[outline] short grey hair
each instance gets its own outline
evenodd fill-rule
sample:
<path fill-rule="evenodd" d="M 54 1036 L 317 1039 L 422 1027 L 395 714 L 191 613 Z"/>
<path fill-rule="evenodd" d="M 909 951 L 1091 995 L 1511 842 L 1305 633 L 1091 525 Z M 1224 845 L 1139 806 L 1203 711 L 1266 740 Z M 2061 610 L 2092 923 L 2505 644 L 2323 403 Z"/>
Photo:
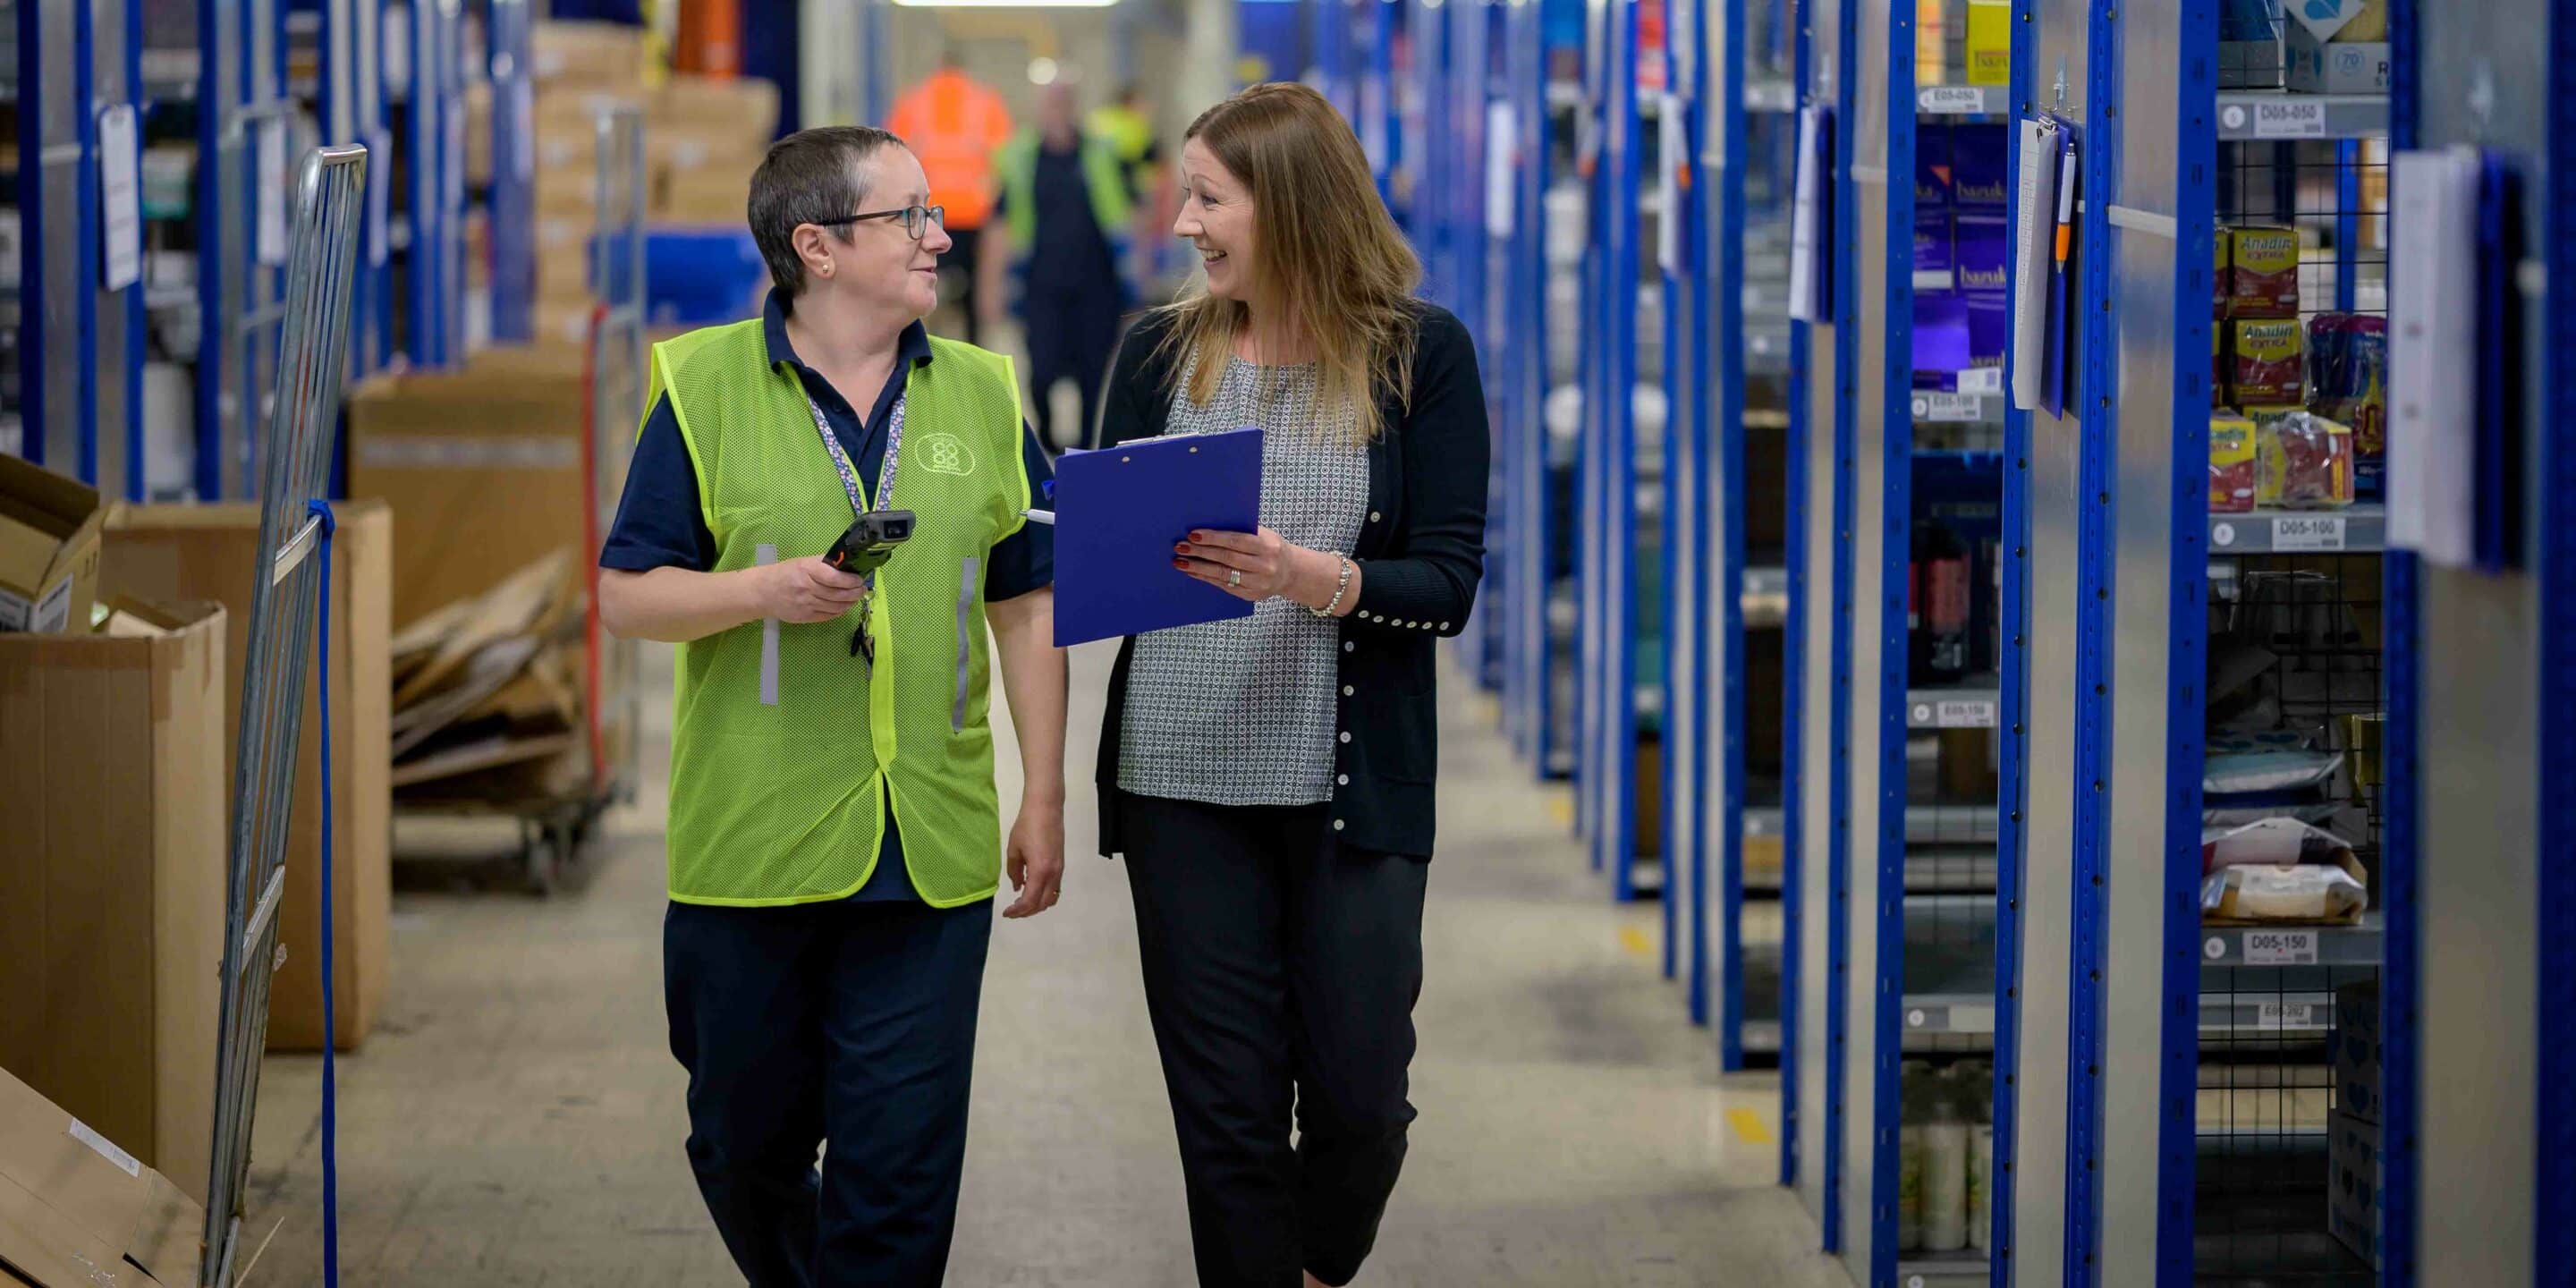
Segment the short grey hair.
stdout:
<path fill-rule="evenodd" d="M 858 176 L 860 166 L 885 148 L 907 146 L 889 131 L 869 126 L 832 126 L 801 130 L 772 144 L 750 183 L 747 220 L 785 309 L 791 310 L 806 286 L 806 271 L 793 243 L 794 229 L 803 224 L 824 224 L 846 239 L 847 224 L 832 223 L 860 212 L 867 195 Z"/>

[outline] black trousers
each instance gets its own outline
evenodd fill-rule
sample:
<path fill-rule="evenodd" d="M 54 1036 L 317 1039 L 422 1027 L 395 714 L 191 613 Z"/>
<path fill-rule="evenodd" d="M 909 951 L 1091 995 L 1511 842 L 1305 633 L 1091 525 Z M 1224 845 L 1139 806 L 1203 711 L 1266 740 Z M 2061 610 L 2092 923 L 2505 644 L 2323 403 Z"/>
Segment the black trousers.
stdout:
<path fill-rule="evenodd" d="M 737 908 L 671 903 L 665 922 L 666 995 L 672 1051 L 689 1074 L 687 1155 L 719 1232 L 751 1288 L 936 1288 L 945 1276 L 960 1188 L 980 990 L 994 913 L 988 901 L 940 911 L 917 902 L 841 901 L 793 906 Z M 815 1153 L 828 1140 L 819 1178 Z"/>
<path fill-rule="evenodd" d="M 1118 340 L 1121 317 L 1117 281 L 1112 277 L 1089 287 L 1032 284 L 1023 301 L 1032 395 L 1029 409 L 1034 430 L 1042 443 L 1053 453 L 1089 444 L 1097 426 L 1098 406 L 1111 358 Z M 1079 393 L 1080 421 L 1060 435 L 1053 421 L 1051 390 L 1059 380 L 1072 378 Z"/>
<path fill-rule="evenodd" d="M 1296 1288 L 1303 1270 L 1334 1286 L 1354 1279 L 1370 1249 L 1402 1164 L 1413 1110 L 1407 1099 L 1407 1069 L 1416 1044 L 1411 1015 L 1422 981 L 1421 931 L 1428 861 L 1347 850 L 1334 842 L 1323 808 L 1227 807 L 1126 796 L 1121 798 L 1148 1003 L 1176 1121 L 1198 1276 L 1203 1288 Z"/>
<path fill-rule="evenodd" d="M 960 299 L 964 313 L 964 340 L 971 345 L 981 345 L 981 276 L 979 269 L 982 228 L 945 228 L 953 246 L 942 258 L 942 267 L 958 269 L 964 275 Z"/>

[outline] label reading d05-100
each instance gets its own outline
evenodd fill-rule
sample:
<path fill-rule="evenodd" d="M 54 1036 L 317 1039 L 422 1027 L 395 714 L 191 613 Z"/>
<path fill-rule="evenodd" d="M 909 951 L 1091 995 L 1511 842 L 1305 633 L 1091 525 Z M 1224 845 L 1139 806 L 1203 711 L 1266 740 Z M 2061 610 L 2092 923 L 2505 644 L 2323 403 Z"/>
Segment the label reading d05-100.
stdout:
<path fill-rule="evenodd" d="M 2346 520 L 2340 516 L 2307 515 L 2275 517 L 2272 521 L 2272 548 L 2277 551 L 2340 551 L 2346 547 Z"/>

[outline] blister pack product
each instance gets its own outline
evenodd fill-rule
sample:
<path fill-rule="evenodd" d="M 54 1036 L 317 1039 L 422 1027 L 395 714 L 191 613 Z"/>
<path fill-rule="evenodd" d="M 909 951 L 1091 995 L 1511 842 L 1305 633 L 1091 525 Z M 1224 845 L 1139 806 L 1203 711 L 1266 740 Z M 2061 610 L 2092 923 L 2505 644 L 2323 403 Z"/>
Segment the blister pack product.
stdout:
<path fill-rule="evenodd" d="M 2308 400 L 2311 410 L 2352 428 L 2360 490 L 2367 491 L 2382 472 L 2386 445 L 2387 320 L 2382 316 L 2337 312 L 2319 314 L 2308 321 Z"/>
<path fill-rule="evenodd" d="M 2213 513 L 2241 513 L 2253 510 L 2257 491 L 2256 428 L 2253 421 L 2239 413 L 2214 413 L 2209 426 L 2209 476 L 2208 509 Z"/>
<path fill-rule="evenodd" d="M 2367 904 L 2367 887 L 2353 872 L 2360 867 L 2347 853 L 2344 865 L 2306 863 L 2284 866 L 2245 864 L 2222 866 L 2204 877 L 2202 903 L 2204 924 L 2346 924 L 2358 920 Z M 2292 820 L 2274 820 L 2297 826 Z"/>
<path fill-rule="evenodd" d="M 2353 435 L 2347 425 L 2310 412 L 2293 411 L 2268 419 L 2257 418 L 2258 504 L 2293 509 L 2335 509 L 2351 505 L 2355 497 Z"/>

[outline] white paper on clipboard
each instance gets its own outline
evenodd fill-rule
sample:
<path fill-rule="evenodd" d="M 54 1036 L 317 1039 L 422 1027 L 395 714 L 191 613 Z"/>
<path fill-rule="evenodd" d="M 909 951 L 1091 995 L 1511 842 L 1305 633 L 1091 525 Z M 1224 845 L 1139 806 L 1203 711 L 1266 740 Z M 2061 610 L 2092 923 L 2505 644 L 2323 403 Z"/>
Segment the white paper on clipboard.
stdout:
<path fill-rule="evenodd" d="M 1511 103 L 1497 98 L 1488 103 L 1486 125 L 1487 142 L 1485 212 L 1487 233 L 1498 240 L 1514 236 L 1516 224 L 1515 203 L 1518 185 L 1518 117 Z"/>
<path fill-rule="evenodd" d="M 2014 407 L 2027 412 L 2041 408 L 2047 348 L 2047 300 L 2053 259 L 2059 153 L 2057 129 L 2053 122 L 2026 119 L 2019 123 L 2020 164 L 2015 206 L 2015 274 L 2013 288 L 2011 393 Z"/>
<path fill-rule="evenodd" d="M 1820 133 L 1823 126 L 1821 109 L 1811 104 L 1799 110 L 1789 281 L 1790 315 L 1794 320 L 1813 323 L 1826 320 L 1818 287 L 1818 242 L 1822 232 L 1817 226 L 1821 206 Z"/>
<path fill-rule="evenodd" d="M 2388 509 L 2387 544 L 2417 551 L 2427 561 L 2451 569 L 2476 565 L 2476 446 L 2473 417 L 2463 409 L 2478 405 L 2474 391 L 2462 392 L 2459 373 L 2476 371 L 2477 207 L 2481 159 L 2473 148 L 2460 147 L 2442 150 L 2401 152 L 2392 157 L 2390 301 L 2387 450 Z"/>

